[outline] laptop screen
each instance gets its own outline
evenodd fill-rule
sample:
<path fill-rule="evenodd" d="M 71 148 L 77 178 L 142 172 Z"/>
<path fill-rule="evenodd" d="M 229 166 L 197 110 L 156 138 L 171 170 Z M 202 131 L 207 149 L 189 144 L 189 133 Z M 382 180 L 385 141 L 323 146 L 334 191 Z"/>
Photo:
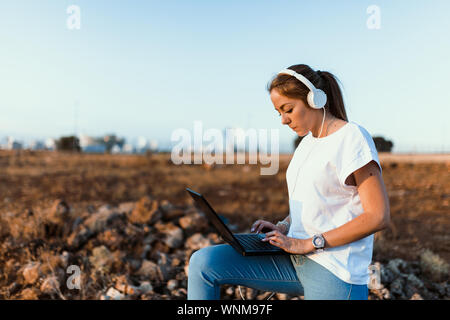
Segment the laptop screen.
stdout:
<path fill-rule="evenodd" d="M 233 235 L 229 229 L 224 223 L 202 195 L 186 187 L 186 190 L 192 197 L 200 210 L 206 214 L 208 219 L 214 226 L 223 238 L 229 242 L 237 243 Z"/>

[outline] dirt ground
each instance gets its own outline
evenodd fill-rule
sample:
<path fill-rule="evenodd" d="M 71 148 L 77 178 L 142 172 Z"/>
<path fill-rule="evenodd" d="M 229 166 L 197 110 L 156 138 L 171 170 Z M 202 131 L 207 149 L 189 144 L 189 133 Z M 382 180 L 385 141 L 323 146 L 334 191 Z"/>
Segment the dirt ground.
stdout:
<path fill-rule="evenodd" d="M 279 174 L 266 176 L 260 175 L 260 165 L 239 164 L 210 166 L 202 165 L 174 165 L 170 159 L 170 154 L 136 155 L 96 155 L 50 152 L 15 151 L 0 151 L 0 215 L 15 212 L 33 211 L 42 206 L 48 207 L 55 199 L 63 199 L 73 208 L 84 211 L 88 206 L 106 203 L 115 204 L 127 201 L 136 201 L 144 196 L 149 195 L 159 200 L 166 199 L 177 205 L 192 203 L 184 188 L 189 187 L 204 194 L 211 204 L 242 231 L 247 231 L 254 220 L 262 218 L 276 222 L 288 215 L 287 189 L 285 176 L 291 155 L 281 155 Z M 450 226 L 450 155 L 404 155 L 380 154 L 385 184 L 389 195 L 391 210 L 391 227 L 376 234 L 374 260 L 385 261 L 396 257 L 411 261 L 416 260 L 425 247 L 450 263 L 450 235 L 448 231 Z"/>

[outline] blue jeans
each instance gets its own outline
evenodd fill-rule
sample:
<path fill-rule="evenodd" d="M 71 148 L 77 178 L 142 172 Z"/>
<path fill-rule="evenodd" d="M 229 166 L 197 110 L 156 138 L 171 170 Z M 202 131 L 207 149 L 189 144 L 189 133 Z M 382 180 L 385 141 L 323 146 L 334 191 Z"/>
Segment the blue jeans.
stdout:
<path fill-rule="evenodd" d="M 305 300 L 368 300 L 368 290 L 367 285 L 356 285 L 347 283 L 338 278 L 324 267 L 303 255 L 293 255 L 243 256 L 229 245 L 223 244 L 203 248 L 197 251 L 191 256 L 189 264 L 188 287 L 188 300 L 220 300 L 220 286 L 224 284 L 233 285 L 239 285 L 265 291 L 278 292 L 296 295 L 304 295 Z"/>

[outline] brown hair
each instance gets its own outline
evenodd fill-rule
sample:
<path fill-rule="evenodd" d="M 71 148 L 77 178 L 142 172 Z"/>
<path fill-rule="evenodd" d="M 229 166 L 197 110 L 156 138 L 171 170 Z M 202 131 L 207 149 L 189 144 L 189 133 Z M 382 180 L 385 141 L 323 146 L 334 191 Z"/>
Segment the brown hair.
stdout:
<path fill-rule="evenodd" d="M 288 68 L 306 77 L 315 87 L 324 91 L 327 96 L 327 102 L 325 106 L 326 110 L 336 117 L 343 120 L 348 121 L 342 94 L 337 78 L 331 73 L 324 71 L 315 71 L 307 65 L 300 64 L 298 65 L 294 65 Z M 278 74 L 275 78 L 271 80 L 267 86 L 269 93 L 275 88 L 280 94 L 292 99 L 301 99 L 304 103 L 308 105 L 307 98 L 309 91 L 308 87 L 294 77 L 286 74 Z"/>

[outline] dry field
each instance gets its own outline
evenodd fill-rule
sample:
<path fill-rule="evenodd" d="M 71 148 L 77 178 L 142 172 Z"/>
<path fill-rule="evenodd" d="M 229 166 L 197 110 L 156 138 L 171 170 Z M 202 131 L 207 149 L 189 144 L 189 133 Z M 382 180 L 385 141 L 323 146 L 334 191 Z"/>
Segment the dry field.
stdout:
<path fill-rule="evenodd" d="M 177 206 L 192 205 L 191 200 L 184 189 L 188 187 L 203 193 L 214 207 L 241 231 L 247 231 L 254 220 L 262 218 L 275 221 L 285 217 L 288 213 L 287 191 L 285 173 L 291 155 L 281 155 L 278 175 L 260 176 L 260 165 L 219 165 L 212 167 L 204 165 L 173 165 L 168 154 L 138 155 L 94 155 L 51 152 L 12 151 L 0 151 L 0 223 L 9 224 L 10 231 L 0 230 L 1 241 L 11 236 L 12 222 L 22 223 L 35 212 L 50 207 L 55 200 L 62 199 L 68 204 L 74 214 L 81 214 L 104 204 L 117 205 L 124 202 L 136 201 L 146 196 L 159 200 L 167 200 Z M 425 249 L 448 264 L 450 260 L 450 178 L 450 155 L 404 155 L 380 154 L 384 180 L 388 191 L 391 208 L 391 227 L 376 234 L 374 260 L 384 262 L 396 258 L 418 262 Z M 0 258 L 0 264 L 5 264 L 9 257 L 4 256 Z M 23 229 L 20 234 L 25 238 L 29 230 Z M 15 220 L 10 217 L 21 218 Z"/>

